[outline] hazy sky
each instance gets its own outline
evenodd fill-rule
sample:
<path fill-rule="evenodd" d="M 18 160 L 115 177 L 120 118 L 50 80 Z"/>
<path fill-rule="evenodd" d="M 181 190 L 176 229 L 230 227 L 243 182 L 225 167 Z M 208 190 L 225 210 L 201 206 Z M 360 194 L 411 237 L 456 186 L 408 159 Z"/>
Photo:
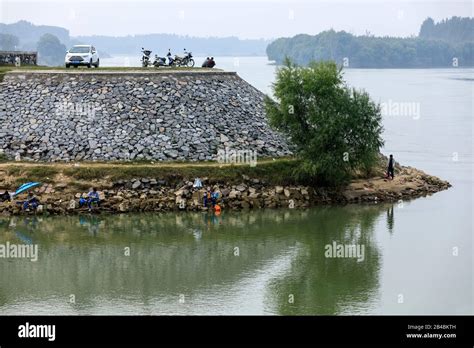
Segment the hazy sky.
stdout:
<path fill-rule="evenodd" d="M 0 0 L 0 22 L 11 23 L 22 19 L 38 24 L 62 26 L 69 29 L 72 36 L 85 35 L 121 35 L 152 33 L 172 33 L 194 36 L 237 36 L 241 38 L 274 38 L 302 33 L 315 34 L 328 29 L 345 30 L 354 34 L 363 34 L 367 31 L 375 35 L 405 36 L 416 35 L 423 20 L 429 16 L 437 20 L 453 16 L 473 16 L 473 0 L 428 0 L 424 1 L 378 0 L 367 1 L 355 0 L 327 1 L 317 0 L 298 0 L 294 1 L 270 0 L 125 0 Z"/>

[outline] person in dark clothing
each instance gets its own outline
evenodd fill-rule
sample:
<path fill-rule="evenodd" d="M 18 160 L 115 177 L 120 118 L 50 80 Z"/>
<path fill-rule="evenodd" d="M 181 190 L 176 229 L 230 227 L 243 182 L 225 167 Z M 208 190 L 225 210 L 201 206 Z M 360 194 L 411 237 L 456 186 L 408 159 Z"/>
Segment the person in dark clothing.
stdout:
<path fill-rule="evenodd" d="M 392 180 L 394 179 L 394 161 L 393 156 L 394 155 L 390 154 L 388 165 L 387 172 L 387 177 Z"/>
<path fill-rule="evenodd" d="M 211 193 L 211 197 L 212 207 L 215 207 L 217 203 L 217 200 L 219 196 L 218 192 L 215 190 L 214 189 Z"/>
<path fill-rule="evenodd" d="M 0 194 L 0 202 L 9 201 L 11 201 L 11 199 L 10 195 L 8 191 L 6 191 L 2 194 Z"/>
<path fill-rule="evenodd" d="M 203 62 L 202 66 L 203 68 L 207 68 L 209 63 L 210 59 L 208 56 L 204 62 Z"/>
<path fill-rule="evenodd" d="M 207 65 L 208 68 L 213 68 L 216 64 L 214 60 L 214 56 L 213 58 L 212 56 Z"/>
<path fill-rule="evenodd" d="M 39 201 L 34 195 L 32 192 L 29 192 L 28 196 L 26 201 L 23 202 L 23 208 L 26 212 L 27 211 L 31 208 L 31 209 L 36 210 L 40 202 Z"/>

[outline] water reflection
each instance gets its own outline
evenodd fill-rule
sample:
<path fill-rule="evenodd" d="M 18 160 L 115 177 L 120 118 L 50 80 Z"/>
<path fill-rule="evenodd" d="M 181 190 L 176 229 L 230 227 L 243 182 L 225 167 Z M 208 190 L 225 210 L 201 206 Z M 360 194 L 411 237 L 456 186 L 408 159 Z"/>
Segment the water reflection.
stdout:
<path fill-rule="evenodd" d="M 81 215 L 79 218 L 79 223 L 81 227 L 83 227 L 87 228 L 88 233 L 93 236 L 97 236 L 98 233 L 101 225 L 101 221 L 97 215 Z"/>
<path fill-rule="evenodd" d="M 374 223 L 386 213 L 387 224 L 393 229 L 393 206 L 348 206 L 344 207 L 322 207 L 304 211 L 274 210 L 243 212 L 226 212 L 219 216 L 205 213 L 153 214 L 35 218 L 16 217 L 0 219 L 0 243 L 39 243 L 39 260 L 35 263 L 28 260 L 0 259 L 0 314 L 312 314 L 365 313 L 376 302 L 379 285 L 380 251 L 374 241 Z M 359 244 L 365 247 L 364 262 L 359 262 L 353 258 L 326 258 L 325 246 L 334 242 L 346 245 Z M 75 304 L 70 301 L 71 293 L 76 298 Z"/>
<path fill-rule="evenodd" d="M 394 223 L 394 208 L 393 204 L 392 204 L 387 207 L 387 228 L 391 235 L 392 233 L 393 235 Z"/>

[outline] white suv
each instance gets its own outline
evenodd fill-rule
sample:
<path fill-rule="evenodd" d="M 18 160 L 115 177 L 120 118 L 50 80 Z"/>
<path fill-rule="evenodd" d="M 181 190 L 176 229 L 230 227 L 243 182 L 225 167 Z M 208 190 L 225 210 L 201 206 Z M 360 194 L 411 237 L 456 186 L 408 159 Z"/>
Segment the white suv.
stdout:
<path fill-rule="evenodd" d="M 65 61 L 65 67 L 68 68 L 72 66 L 76 68 L 81 65 L 87 66 L 89 69 L 92 66 L 99 67 L 99 56 L 94 46 L 90 45 L 74 45 L 70 50 L 66 52 Z"/>

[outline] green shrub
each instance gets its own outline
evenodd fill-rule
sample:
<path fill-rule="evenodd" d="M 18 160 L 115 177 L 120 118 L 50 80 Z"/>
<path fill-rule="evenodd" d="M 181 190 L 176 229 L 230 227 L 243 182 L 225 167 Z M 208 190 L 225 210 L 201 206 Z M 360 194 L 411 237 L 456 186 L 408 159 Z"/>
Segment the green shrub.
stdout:
<path fill-rule="evenodd" d="M 348 88 L 343 81 L 341 70 L 334 62 L 313 62 L 307 67 L 298 67 L 287 59 L 284 66 L 278 69 L 273 89 L 276 101 L 267 96 L 265 101 L 267 114 L 271 125 L 289 136 L 296 147 L 296 153 L 300 161 L 294 172 L 297 180 L 308 180 L 336 186 L 346 183 L 355 171 L 369 172 L 377 162 L 380 147 L 383 145 L 380 107 L 372 101 L 366 92 Z"/>

